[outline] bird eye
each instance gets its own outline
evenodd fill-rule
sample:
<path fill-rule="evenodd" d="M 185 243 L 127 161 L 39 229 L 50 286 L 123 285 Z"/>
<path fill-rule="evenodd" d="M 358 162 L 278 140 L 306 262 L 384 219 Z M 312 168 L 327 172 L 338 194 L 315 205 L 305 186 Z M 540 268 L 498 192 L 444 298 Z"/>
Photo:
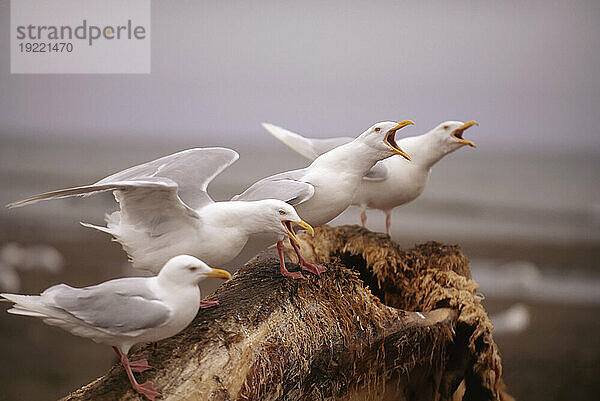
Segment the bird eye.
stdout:
<path fill-rule="evenodd" d="M 445 130 L 449 129 L 449 125 L 444 125 L 443 128 Z"/>
<path fill-rule="evenodd" d="M 283 210 L 279 210 L 278 212 L 280 215 L 284 215 L 287 213 Z"/>
<path fill-rule="evenodd" d="M 193 266 L 192 266 L 188 268 L 189 270 L 189 271 L 193 272 L 197 270 L 197 267 Z"/>
<path fill-rule="evenodd" d="M 381 128 L 380 127 L 376 127 L 375 130 L 375 132 L 377 132 L 381 131 Z"/>

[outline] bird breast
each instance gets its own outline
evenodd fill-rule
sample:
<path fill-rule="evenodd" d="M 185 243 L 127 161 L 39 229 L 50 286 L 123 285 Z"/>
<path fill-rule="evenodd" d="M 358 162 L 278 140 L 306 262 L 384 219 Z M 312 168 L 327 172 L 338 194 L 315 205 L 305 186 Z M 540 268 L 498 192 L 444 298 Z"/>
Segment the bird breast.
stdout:
<path fill-rule="evenodd" d="M 361 175 L 328 171 L 324 170 L 313 176 L 307 176 L 305 181 L 311 183 L 315 187 L 315 192 L 312 198 L 296 207 L 298 214 L 311 225 L 318 226 L 325 224 L 339 215 L 349 206 L 356 190 L 362 178 Z"/>

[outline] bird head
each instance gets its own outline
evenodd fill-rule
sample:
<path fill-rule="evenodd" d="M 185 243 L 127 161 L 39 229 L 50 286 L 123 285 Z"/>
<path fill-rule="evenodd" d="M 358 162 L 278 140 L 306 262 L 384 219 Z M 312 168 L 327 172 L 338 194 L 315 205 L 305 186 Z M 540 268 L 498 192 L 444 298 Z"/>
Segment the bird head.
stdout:
<path fill-rule="evenodd" d="M 411 120 L 406 120 L 401 122 L 380 122 L 375 124 L 358 137 L 359 140 L 371 147 L 379 151 L 387 157 L 398 154 L 408 160 L 410 160 L 410 156 L 399 147 L 395 139 L 395 135 L 398 130 L 406 126 L 414 124 Z"/>
<path fill-rule="evenodd" d="M 290 205 L 282 201 L 273 199 L 269 199 L 262 201 L 261 208 L 264 217 L 265 230 L 276 232 L 288 237 L 298 245 L 300 244 L 294 232 L 293 225 L 297 225 L 307 230 L 312 235 L 314 235 L 314 229 L 307 223 L 300 218 L 293 206 Z"/>
<path fill-rule="evenodd" d="M 476 147 L 475 143 L 468 140 L 464 139 L 463 135 L 466 130 L 471 127 L 479 124 L 475 121 L 470 121 L 466 123 L 458 121 L 447 121 L 440 124 L 430 132 L 442 145 L 447 153 L 448 153 L 464 146 Z"/>
<path fill-rule="evenodd" d="M 201 281 L 208 277 L 219 278 L 227 280 L 231 278 L 230 273 L 224 270 L 209 267 L 207 264 L 195 257 L 188 255 L 179 255 L 170 259 L 164 266 L 159 273 L 158 277 L 161 279 L 166 279 L 175 284 L 188 285 L 196 285 Z"/>

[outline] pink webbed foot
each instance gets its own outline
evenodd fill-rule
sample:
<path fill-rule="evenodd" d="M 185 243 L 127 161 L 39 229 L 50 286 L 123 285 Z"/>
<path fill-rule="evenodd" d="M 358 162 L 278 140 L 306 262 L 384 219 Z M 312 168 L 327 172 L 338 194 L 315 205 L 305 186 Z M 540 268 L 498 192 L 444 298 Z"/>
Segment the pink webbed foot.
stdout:
<path fill-rule="evenodd" d="M 292 241 L 291 243 L 297 255 L 299 262 L 299 264 L 302 269 L 313 273 L 319 275 L 327 270 L 326 267 L 320 264 L 312 262 L 307 262 L 301 254 L 299 246 Z"/>
<path fill-rule="evenodd" d="M 155 401 L 156 397 L 158 397 L 162 395 L 154 389 L 152 383 L 149 381 L 146 382 L 133 387 L 135 391 L 143 395 L 148 399 L 151 401 Z"/>
<path fill-rule="evenodd" d="M 218 300 L 212 301 L 207 301 L 201 300 L 200 303 L 200 308 L 204 309 L 206 308 L 210 308 L 219 305 L 219 301 Z"/>
<path fill-rule="evenodd" d="M 319 275 L 322 273 L 327 271 L 327 268 L 323 265 L 316 263 L 310 262 L 304 261 L 306 260 L 301 260 L 300 263 L 301 268 L 305 270 L 313 273 Z"/>
<path fill-rule="evenodd" d="M 140 360 L 128 362 L 130 367 L 133 372 L 140 373 L 153 368 L 149 365 L 147 360 L 146 359 L 142 359 Z"/>
<path fill-rule="evenodd" d="M 281 270 L 281 273 L 283 276 L 290 277 L 298 279 L 306 279 L 302 274 L 300 271 L 296 272 L 291 272 L 286 269 L 285 270 Z"/>

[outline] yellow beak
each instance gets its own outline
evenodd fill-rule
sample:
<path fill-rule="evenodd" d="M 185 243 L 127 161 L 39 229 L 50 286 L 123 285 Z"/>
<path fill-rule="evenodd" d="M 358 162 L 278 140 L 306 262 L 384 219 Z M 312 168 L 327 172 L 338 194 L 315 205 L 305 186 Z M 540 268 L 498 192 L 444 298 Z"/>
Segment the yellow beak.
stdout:
<path fill-rule="evenodd" d="M 213 268 L 211 268 L 212 271 L 205 274 L 207 277 L 218 278 L 224 279 L 227 280 L 231 279 L 231 274 L 225 270 Z"/>
<path fill-rule="evenodd" d="M 473 147 L 476 147 L 475 143 L 462 138 L 462 133 L 469 128 L 473 126 L 477 126 L 479 125 L 477 121 L 473 120 L 468 122 L 463 124 L 463 125 L 452 132 L 452 136 L 458 140 L 460 142 L 465 145 Z"/>
<path fill-rule="evenodd" d="M 405 120 L 398 123 L 399 124 L 390 130 L 389 130 L 384 139 L 384 143 L 389 147 L 396 153 L 403 157 L 407 160 L 411 160 L 410 156 L 401 149 L 397 144 L 394 137 L 396 132 L 400 129 L 409 125 L 414 125 L 414 122 L 410 120 Z"/>
<path fill-rule="evenodd" d="M 282 222 L 290 238 L 296 245 L 300 246 L 299 240 L 298 239 L 295 234 L 291 228 L 291 223 L 295 224 L 307 230 L 311 235 L 312 236 L 314 236 L 314 228 L 304 221 L 300 219 L 300 221 L 298 221 L 286 220 Z M 290 223 L 290 225 L 289 226 L 285 223 Z"/>

